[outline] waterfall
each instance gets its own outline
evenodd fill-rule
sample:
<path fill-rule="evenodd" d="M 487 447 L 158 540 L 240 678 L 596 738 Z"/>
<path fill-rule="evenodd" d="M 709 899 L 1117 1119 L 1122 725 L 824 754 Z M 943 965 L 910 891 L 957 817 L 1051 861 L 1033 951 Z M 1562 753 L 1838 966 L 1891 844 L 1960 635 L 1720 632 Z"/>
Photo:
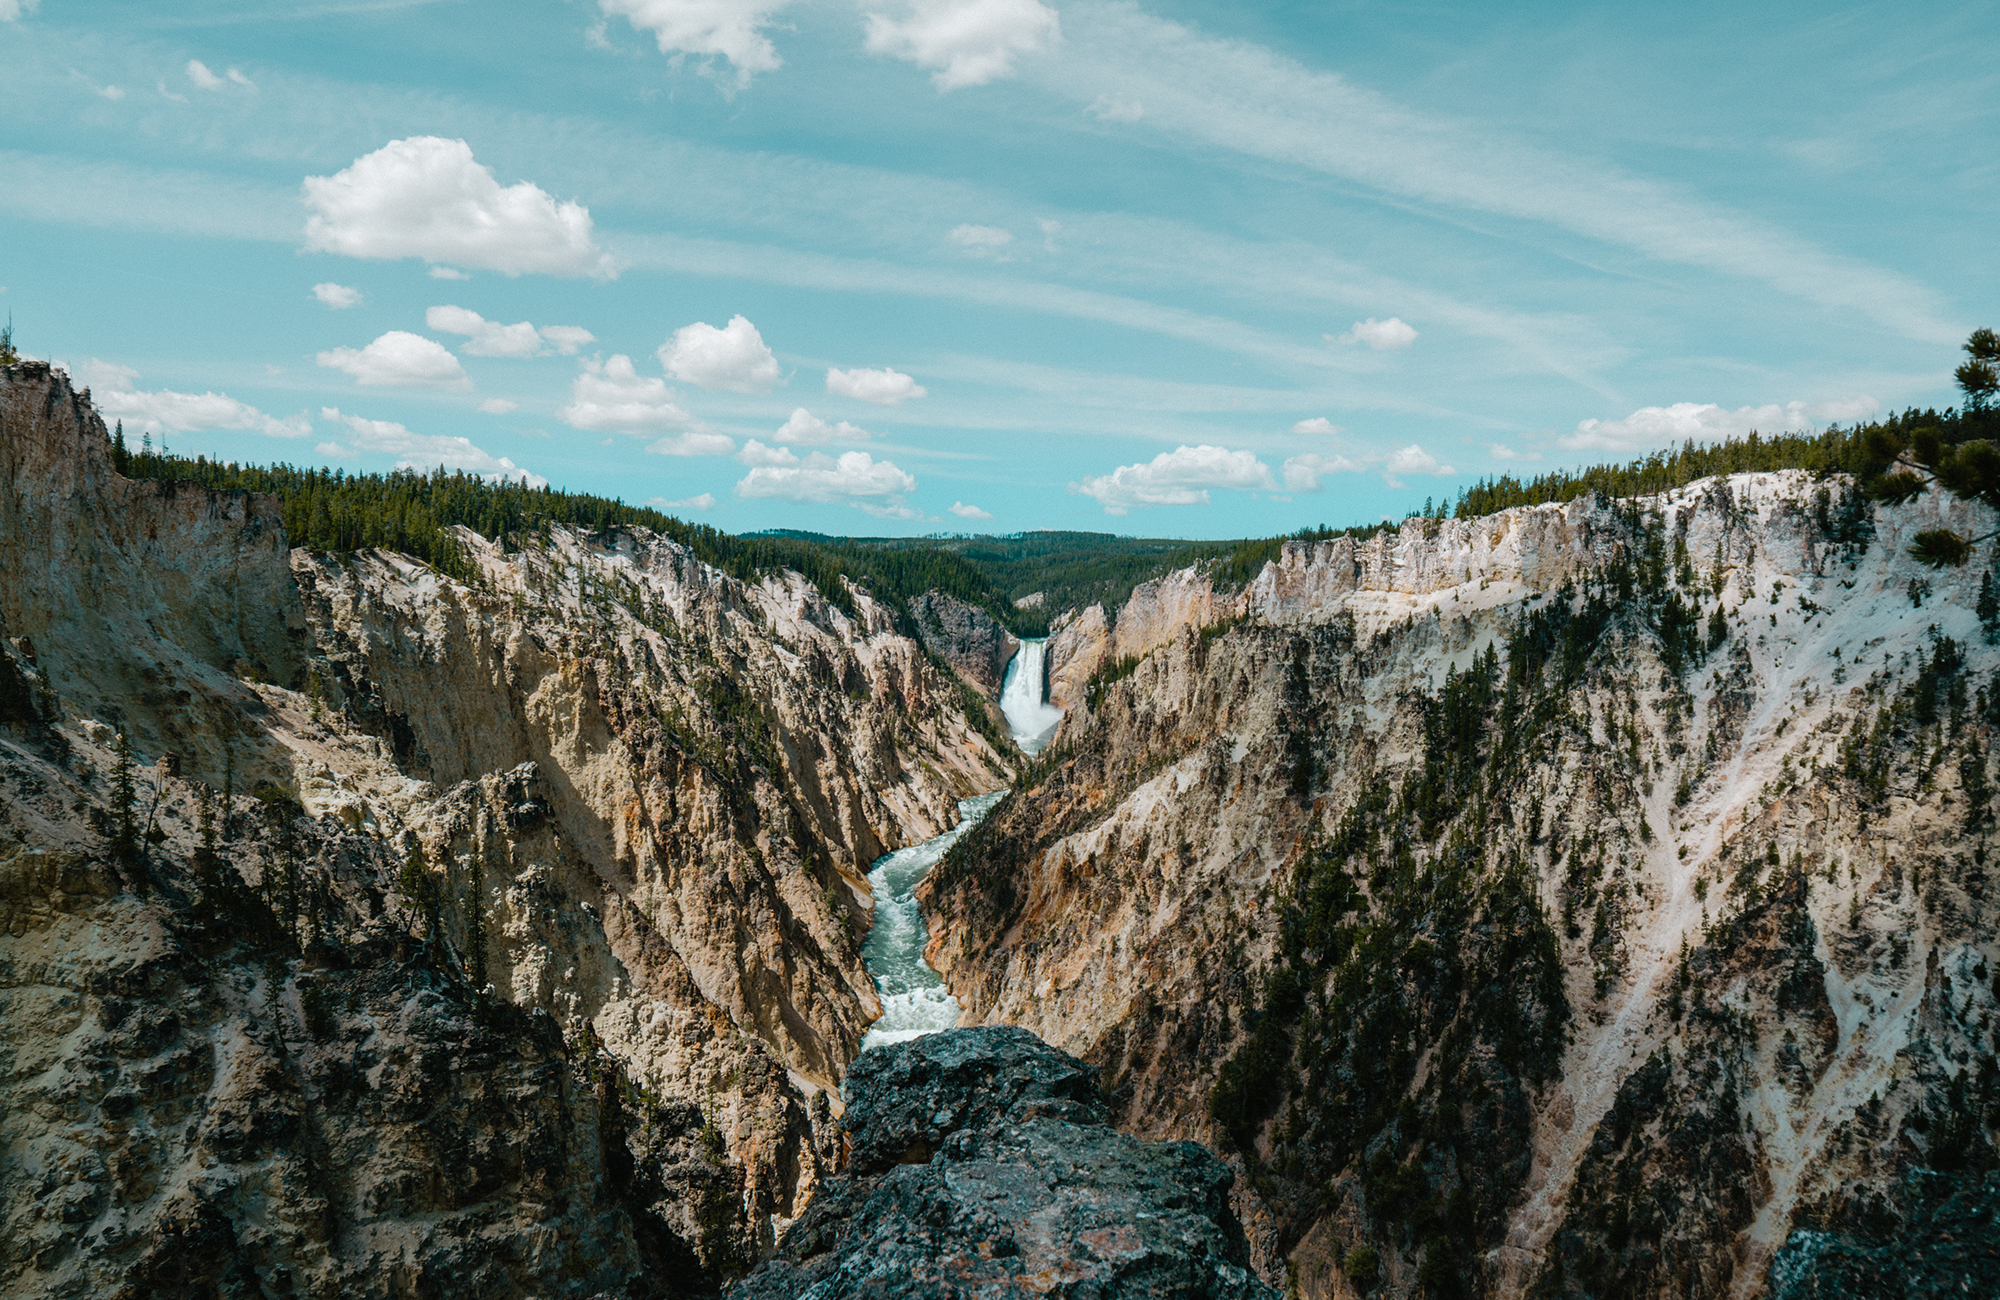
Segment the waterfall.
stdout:
<path fill-rule="evenodd" d="M 1047 745 L 1062 717 L 1062 711 L 1045 701 L 1045 639 L 1021 640 L 1019 650 L 1007 667 L 1003 681 L 1000 704 L 1017 744 L 1031 757 Z"/>

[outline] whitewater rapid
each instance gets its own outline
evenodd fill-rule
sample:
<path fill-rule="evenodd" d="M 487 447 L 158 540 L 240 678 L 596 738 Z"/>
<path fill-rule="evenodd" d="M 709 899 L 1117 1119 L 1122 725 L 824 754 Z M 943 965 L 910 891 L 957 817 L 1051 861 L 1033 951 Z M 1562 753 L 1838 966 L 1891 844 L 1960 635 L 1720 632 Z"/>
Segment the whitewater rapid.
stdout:
<path fill-rule="evenodd" d="M 903 1041 L 955 1026 L 963 1008 L 923 957 L 928 934 L 915 894 L 916 885 L 959 839 L 977 825 L 1008 792 L 1004 789 L 958 802 L 961 819 L 953 829 L 920 844 L 882 856 L 867 874 L 875 902 L 873 921 L 861 953 L 882 1001 L 883 1014 L 864 1035 L 861 1049 Z M 1062 711 L 1044 702 L 1044 640 L 1022 641 L 1003 678 L 1001 705 L 1017 745 L 1031 756 L 1045 747 L 1061 719 Z"/>

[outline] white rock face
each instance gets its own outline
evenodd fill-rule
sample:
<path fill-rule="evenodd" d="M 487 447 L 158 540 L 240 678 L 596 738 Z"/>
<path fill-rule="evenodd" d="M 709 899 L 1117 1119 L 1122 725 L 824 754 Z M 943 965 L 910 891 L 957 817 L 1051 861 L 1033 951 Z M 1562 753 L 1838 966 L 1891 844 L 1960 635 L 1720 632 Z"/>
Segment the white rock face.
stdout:
<path fill-rule="evenodd" d="M 1240 593 L 1216 593 L 1195 569 L 1137 588 L 1112 625 L 1091 609 L 1059 631 L 1063 761 L 1007 802 L 928 885 L 931 960 L 977 1023 L 1015 1023 L 1103 1066 L 1135 1131 L 1229 1145 L 1208 1100 L 1265 1004 L 1264 973 L 1286 962 L 1312 972 L 1297 1029 L 1330 1070 L 1273 1101 L 1238 1189 L 1268 1279 L 1295 1272 L 1303 1295 L 1348 1295 L 1341 1261 L 1362 1244 L 1379 1251 L 1386 1294 L 1415 1294 L 1423 1247 L 1372 1226 L 1361 1157 L 1341 1157 L 1327 1108 L 1375 1067 L 1340 1044 L 1341 1017 L 1406 996 L 1429 1018 L 1396 1085 L 1427 1109 L 1432 1071 L 1486 1072 L 1486 1091 L 1448 1157 L 1409 1155 L 1441 1198 L 1458 1185 L 1481 1210 L 1477 1257 L 1459 1256 L 1484 1295 L 1524 1295 L 1559 1262 L 1575 1277 L 1597 1247 L 1677 1295 L 1753 1294 L 1794 1226 L 1842 1223 L 1870 1188 L 1894 1197 L 1923 1134 L 1902 1117 L 1943 1108 L 1951 1075 L 1993 1057 L 2000 947 L 1985 866 L 1990 829 L 1966 829 L 1989 778 L 1987 695 L 2000 661 L 1973 611 L 1986 563 L 1936 573 L 1904 553 L 1918 531 L 1987 532 L 1990 512 L 1933 495 L 1891 510 L 1854 503 L 1848 488 L 1790 471 L 1713 480 L 1630 505 L 1585 500 L 1467 520 L 1411 521 L 1393 536 L 1291 545 Z M 1416 880 L 1464 868 L 1483 908 L 1524 871 L 1553 944 L 1565 1029 L 1543 1077 L 1506 1059 L 1465 1005 L 1432 1006 L 1421 981 L 1355 1004 L 1317 953 L 1281 958 L 1285 915 L 1348 811 L 1379 797 L 1384 839 L 1352 859 L 1357 919 L 1407 937 L 1412 973 L 1440 952 L 1476 971 L 1496 941 L 1491 927 L 1426 940 L 1423 908 L 1396 919 Z M 1530 706 L 1506 694 L 1510 640 L 1532 614 L 1590 591 L 1619 556 L 1641 564 L 1651 535 L 1666 590 L 1692 605 L 1701 638 L 1719 607 L 1726 636 L 1705 662 L 1670 673 L 1654 614 L 1612 614 L 1575 683 L 1556 693 L 1531 749 L 1511 756 L 1502 741 Z M 1430 838 L 1415 829 L 1419 778 L 1457 755 L 1426 749 L 1427 721 L 1448 675 L 1477 669 L 1491 648 L 1500 692 L 1475 734 L 1481 774 Z M 1661 1186 L 1679 1198 L 1644 1245 L 1605 1244 L 1598 1207 Z M 1924 724 L 1911 703 L 1948 637 L 1963 655 Z M 1854 773 L 1879 724 L 1886 786 Z M 1090 705 L 1082 688 L 1096 670 L 1138 656 Z M 1621 1146 L 1606 1137 L 1629 1111 L 1647 1136 Z M 1715 1138 L 1718 1087 L 1742 1115 Z M 1844 545 L 1857 522 L 1874 540 Z"/>

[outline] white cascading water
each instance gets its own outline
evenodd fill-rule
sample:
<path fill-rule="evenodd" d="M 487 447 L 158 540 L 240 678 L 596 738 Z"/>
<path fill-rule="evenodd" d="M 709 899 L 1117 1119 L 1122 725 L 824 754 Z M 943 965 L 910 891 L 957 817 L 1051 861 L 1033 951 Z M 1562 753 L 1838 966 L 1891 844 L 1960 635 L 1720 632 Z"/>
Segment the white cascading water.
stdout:
<path fill-rule="evenodd" d="M 1031 757 L 1047 745 L 1063 715 L 1061 710 L 1046 702 L 1044 670 L 1046 639 L 1021 640 L 1019 650 L 1007 667 L 1003 680 L 1000 704 L 1017 745 Z"/>
<path fill-rule="evenodd" d="M 876 861 L 868 875 L 876 910 L 863 950 L 864 965 L 874 978 L 884 1011 L 863 1037 L 862 1050 L 954 1027 L 963 1009 L 923 957 L 928 933 L 913 890 L 956 841 L 972 829 L 1007 792 L 1002 790 L 958 802 L 961 819 L 955 828 L 922 844 L 889 853 Z M 1017 745 L 1033 756 L 1048 743 L 1063 713 L 1044 701 L 1044 640 L 1022 641 L 1003 678 L 1001 705 Z"/>
<path fill-rule="evenodd" d="M 963 1008 L 922 956 L 928 933 L 913 889 L 956 840 L 972 829 L 1006 793 L 1005 789 L 958 802 L 962 820 L 954 829 L 921 844 L 890 853 L 877 860 L 868 876 L 875 901 L 875 913 L 863 950 L 864 964 L 874 978 L 884 1013 L 869 1029 L 862 1040 L 862 1050 L 878 1045 L 899 1042 L 955 1026 Z"/>

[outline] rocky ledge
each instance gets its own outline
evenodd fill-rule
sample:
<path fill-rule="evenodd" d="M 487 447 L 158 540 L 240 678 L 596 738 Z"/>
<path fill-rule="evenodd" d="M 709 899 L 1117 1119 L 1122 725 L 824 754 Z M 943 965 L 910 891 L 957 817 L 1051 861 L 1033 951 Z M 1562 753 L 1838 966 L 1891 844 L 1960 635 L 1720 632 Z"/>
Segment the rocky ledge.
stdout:
<path fill-rule="evenodd" d="M 990 1027 L 949 1031 L 869 1051 L 855 1061 L 847 1075 L 849 1149 L 845 1171 L 827 1181 L 771 1258 L 729 1292 L 732 1300 L 926 1297 L 1010 1296 L 1275 1300 L 1278 1294 L 1249 1272 L 1244 1234 L 1228 1208 L 1232 1173 L 1202 1146 L 1189 1142 L 1147 1143 L 1112 1130 L 1094 1069 L 1016 1027 Z"/>

